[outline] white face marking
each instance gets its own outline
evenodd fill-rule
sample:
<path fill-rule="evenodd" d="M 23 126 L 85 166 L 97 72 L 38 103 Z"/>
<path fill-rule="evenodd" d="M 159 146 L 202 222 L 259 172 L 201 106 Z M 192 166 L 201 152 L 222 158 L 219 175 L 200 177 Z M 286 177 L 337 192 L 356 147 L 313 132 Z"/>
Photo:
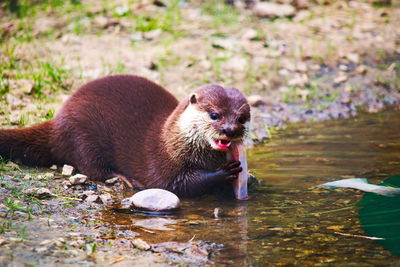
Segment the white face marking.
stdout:
<path fill-rule="evenodd" d="M 198 110 L 193 104 L 189 104 L 189 105 L 181 115 L 178 121 L 178 125 L 181 131 L 190 143 L 195 143 L 203 147 L 208 143 L 211 147 L 215 147 L 215 140 L 220 138 L 219 134 L 210 126 L 211 120 L 208 113 L 203 111 Z"/>
<path fill-rule="evenodd" d="M 211 146 L 211 148 L 218 150 L 219 148 L 217 144 L 216 145 L 216 141 L 225 137 L 222 136 L 210 125 L 213 121 L 207 112 L 199 110 L 196 108 L 195 104 L 190 104 L 181 115 L 178 121 L 178 126 L 183 136 L 188 143 L 196 144 L 201 147 L 205 147 L 207 144 Z M 250 124 L 251 123 L 247 122 L 244 124 L 247 130 Z"/>

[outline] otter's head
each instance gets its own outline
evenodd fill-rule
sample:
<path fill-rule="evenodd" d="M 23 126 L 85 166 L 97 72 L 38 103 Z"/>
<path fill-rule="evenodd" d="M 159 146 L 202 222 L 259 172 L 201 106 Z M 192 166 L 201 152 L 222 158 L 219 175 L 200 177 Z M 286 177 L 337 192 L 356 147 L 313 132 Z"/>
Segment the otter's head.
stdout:
<path fill-rule="evenodd" d="M 232 142 L 241 141 L 247 132 L 247 128 L 250 117 L 250 107 L 244 95 L 238 90 L 234 88 L 224 87 L 216 85 L 206 85 L 197 89 L 189 96 L 188 105 L 181 115 L 179 121 L 179 126 L 181 130 L 188 138 L 192 138 L 192 143 L 197 143 L 202 146 L 211 146 L 212 149 L 224 151 L 228 149 Z"/>

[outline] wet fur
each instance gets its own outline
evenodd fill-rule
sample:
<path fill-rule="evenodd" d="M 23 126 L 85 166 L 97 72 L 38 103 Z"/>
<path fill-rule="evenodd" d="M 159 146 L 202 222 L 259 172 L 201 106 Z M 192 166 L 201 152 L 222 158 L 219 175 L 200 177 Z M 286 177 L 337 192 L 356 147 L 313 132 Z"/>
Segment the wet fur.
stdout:
<path fill-rule="evenodd" d="M 220 124 L 209 121 L 208 115 L 211 109 L 223 113 L 228 117 L 237 116 L 236 112 L 244 105 L 246 110 L 240 112 L 249 117 L 248 103 L 238 90 L 212 85 L 208 85 L 197 89 L 195 93 L 180 103 L 167 91 L 153 82 L 141 77 L 128 75 L 115 75 L 93 81 L 79 88 L 70 98 L 54 119 L 29 128 L 6 130 L 0 130 L 0 154 L 3 158 L 15 160 L 27 165 L 36 166 L 49 166 L 53 164 L 70 164 L 93 180 L 104 180 L 117 175 L 129 184 L 151 188 L 163 188 L 176 193 L 181 196 L 191 196 L 200 195 L 207 192 L 212 184 L 239 170 L 229 166 L 224 172 L 218 171 L 221 165 L 226 164 L 226 153 L 212 149 L 206 139 L 221 136 L 219 127 L 231 122 L 221 120 Z M 239 139 L 245 134 L 245 126 L 236 126 L 244 129 L 237 129 Z M 191 103 L 191 99 L 196 99 L 196 103 Z"/>

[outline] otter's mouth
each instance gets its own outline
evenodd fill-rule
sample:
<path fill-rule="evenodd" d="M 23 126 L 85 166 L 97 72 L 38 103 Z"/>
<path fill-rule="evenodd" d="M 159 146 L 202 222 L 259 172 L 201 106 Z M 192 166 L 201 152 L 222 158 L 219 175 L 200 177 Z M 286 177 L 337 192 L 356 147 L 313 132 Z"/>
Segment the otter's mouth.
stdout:
<path fill-rule="evenodd" d="M 219 150 L 228 150 L 230 145 L 231 145 L 231 140 L 229 139 L 216 139 L 218 140 L 214 140 L 214 149 Z"/>

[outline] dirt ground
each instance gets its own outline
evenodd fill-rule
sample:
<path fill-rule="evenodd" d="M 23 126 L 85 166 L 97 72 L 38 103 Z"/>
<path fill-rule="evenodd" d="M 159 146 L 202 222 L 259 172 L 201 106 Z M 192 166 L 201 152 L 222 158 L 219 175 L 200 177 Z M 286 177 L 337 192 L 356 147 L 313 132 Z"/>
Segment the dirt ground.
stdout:
<path fill-rule="evenodd" d="M 253 106 L 253 123 L 249 140 L 257 142 L 269 137 L 274 129 L 284 127 L 286 123 L 299 121 L 336 119 L 356 116 L 359 109 L 375 112 L 389 106 L 399 107 L 400 101 L 400 5 L 395 1 L 302 1 L 308 5 L 299 5 L 299 1 L 280 1 L 296 6 L 288 16 L 263 15 L 253 6 L 246 7 L 241 0 L 233 5 L 218 1 L 68 1 L 40 2 L 30 5 L 28 1 L 19 1 L 19 7 L 11 12 L 9 2 L 2 2 L 0 12 L 0 123 L 3 128 L 26 126 L 52 118 L 68 96 L 87 81 L 109 74 L 126 73 L 141 75 L 159 83 L 181 99 L 197 86 L 207 83 L 216 83 L 238 88 L 246 94 Z M 2 162 L 0 172 L 0 266 L 39 265 L 74 265 L 153 266 L 174 264 L 189 265 L 212 264 L 212 253 L 220 247 L 203 241 L 155 245 L 141 243 L 135 233 L 109 233 L 106 223 L 99 221 L 96 216 L 107 203 L 87 202 L 85 192 L 91 184 L 84 186 L 70 186 L 65 184 L 66 178 L 60 175 L 60 167 L 56 170 L 34 169 Z M 118 200 L 118 185 L 98 184 L 98 195 L 107 194 Z M 45 198 L 26 190 L 32 188 L 49 188 L 52 195 Z"/>

